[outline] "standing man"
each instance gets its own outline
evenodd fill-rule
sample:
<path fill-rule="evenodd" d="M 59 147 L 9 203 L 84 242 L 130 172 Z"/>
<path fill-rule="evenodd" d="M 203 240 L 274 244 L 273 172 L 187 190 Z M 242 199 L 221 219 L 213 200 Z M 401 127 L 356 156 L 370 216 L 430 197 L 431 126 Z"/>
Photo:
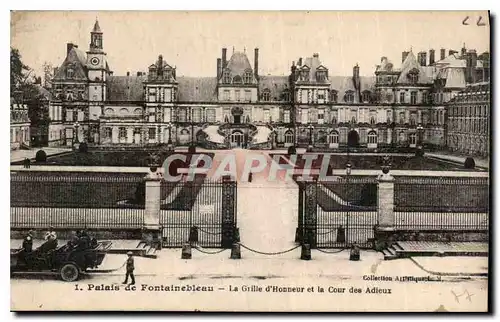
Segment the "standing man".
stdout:
<path fill-rule="evenodd" d="M 134 263 L 133 254 L 130 250 L 129 252 L 127 252 L 128 257 L 126 261 L 126 278 L 124 282 L 121 284 L 127 284 L 129 275 L 131 279 L 131 281 L 130 285 L 135 285 L 135 278 L 133 273 L 135 266 L 134 268 Z"/>
<path fill-rule="evenodd" d="M 32 231 L 31 229 L 25 237 L 23 241 L 22 247 L 25 251 L 26 252 L 31 253 L 33 248 L 33 229 Z"/>

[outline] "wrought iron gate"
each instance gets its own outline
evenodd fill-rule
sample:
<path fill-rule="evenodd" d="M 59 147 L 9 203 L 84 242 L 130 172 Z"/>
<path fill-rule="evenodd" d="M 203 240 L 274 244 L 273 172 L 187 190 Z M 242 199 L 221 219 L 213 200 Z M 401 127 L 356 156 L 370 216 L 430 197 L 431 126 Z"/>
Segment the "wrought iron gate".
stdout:
<path fill-rule="evenodd" d="M 231 248 L 237 225 L 236 197 L 237 183 L 225 178 L 219 181 L 211 181 L 205 180 L 205 176 L 197 176 L 194 181 L 178 182 L 162 182 L 161 189 L 160 223 L 162 227 L 162 233 L 163 247 L 180 247 L 189 240 L 193 229 L 196 231 L 197 245 L 207 248 Z"/>
<path fill-rule="evenodd" d="M 340 177 L 335 181 L 324 182 L 312 181 L 299 183 L 299 196 L 298 201 L 299 205 L 298 224 L 296 241 L 303 241 L 309 243 L 312 248 L 345 248 L 355 243 L 362 248 L 372 248 L 374 228 L 377 223 L 377 181 L 375 177 L 367 177 L 351 176 L 349 177 Z"/>

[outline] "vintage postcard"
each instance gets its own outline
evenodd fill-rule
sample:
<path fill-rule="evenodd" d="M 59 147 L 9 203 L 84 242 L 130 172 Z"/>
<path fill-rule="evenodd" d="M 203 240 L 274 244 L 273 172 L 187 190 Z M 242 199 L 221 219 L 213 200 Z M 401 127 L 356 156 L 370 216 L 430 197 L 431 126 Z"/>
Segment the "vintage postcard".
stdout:
<path fill-rule="evenodd" d="M 484 312 L 491 310 L 488 293 L 490 218 L 490 20 L 488 11 L 364 11 L 262 11 L 192 12 L 156 11 L 15 11 L 11 13 L 10 156 L 10 231 L 11 311 L 76 310 L 282 312 Z"/>

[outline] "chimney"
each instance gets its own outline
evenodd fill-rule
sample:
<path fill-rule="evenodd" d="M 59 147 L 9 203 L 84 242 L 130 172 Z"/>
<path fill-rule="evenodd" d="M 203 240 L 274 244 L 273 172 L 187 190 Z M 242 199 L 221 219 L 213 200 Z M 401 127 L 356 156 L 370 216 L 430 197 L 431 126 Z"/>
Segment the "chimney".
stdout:
<path fill-rule="evenodd" d="M 409 54 L 409 52 L 407 51 L 403 51 L 402 54 L 402 63 L 404 62 Z"/>
<path fill-rule="evenodd" d="M 137 76 L 139 77 L 142 76 L 142 72 L 137 72 Z"/>
<path fill-rule="evenodd" d="M 359 80 L 359 71 L 360 69 L 357 63 L 353 68 L 353 76 L 354 80 Z"/>
<path fill-rule="evenodd" d="M 254 52 L 254 74 L 256 79 L 258 79 L 258 67 L 259 53 L 259 49 L 257 48 L 255 48 Z"/>
<path fill-rule="evenodd" d="M 72 43 L 67 43 L 67 56 L 73 47 L 77 48 L 77 46 L 76 46 Z"/>
<path fill-rule="evenodd" d="M 474 50 L 470 50 L 466 55 L 466 82 L 469 83 L 475 83 L 476 81 L 476 76 L 477 56 L 477 52 Z"/>
<path fill-rule="evenodd" d="M 163 68 L 163 56 L 161 55 L 159 55 L 158 60 L 158 66 L 159 64 L 158 68 L 160 69 Z"/>
<path fill-rule="evenodd" d="M 448 55 L 453 55 L 459 52 L 456 52 L 458 51 L 452 50 L 450 49 L 448 53 Z"/>
<path fill-rule="evenodd" d="M 430 49 L 429 52 L 429 66 L 430 66 L 434 65 L 435 61 L 435 51 L 434 49 Z"/>
<path fill-rule="evenodd" d="M 319 54 L 318 53 L 314 53 L 313 56 L 315 58 L 319 58 Z"/>
<path fill-rule="evenodd" d="M 223 69 L 227 67 L 227 50 L 226 48 L 222 48 L 222 67 Z"/>
<path fill-rule="evenodd" d="M 444 60 L 446 57 L 446 49 L 442 48 L 441 50 L 440 48 L 440 60 Z"/>
<path fill-rule="evenodd" d="M 461 50 L 461 56 L 464 57 L 466 56 L 467 50 L 466 51 L 465 42 L 464 45 Z"/>
<path fill-rule="evenodd" d="M 426 52 L 422 52 L 424 51 L 418 53 L 418 61 L 419 65 L 424 66 L 426 66 L 426 60 L 427 56 Z"/>
<path fill-rule="evenodd" d="M 221 58 L 217 58 L 217 69 L 216 76 L 217 74 L 217 79 L 219 79 L 221 75 L 221 65 L 222 61 Z"/>
<path fill-rule="evenodd" d="M 128 70 L 126 74 L 128 76 L 130 76 L 130 72 Z"/>
<path fill-rule="evenodd" d="M 299 58 L 298 63 L 297 65 L 300 66 L 302 66 L 302 58 Z"/>

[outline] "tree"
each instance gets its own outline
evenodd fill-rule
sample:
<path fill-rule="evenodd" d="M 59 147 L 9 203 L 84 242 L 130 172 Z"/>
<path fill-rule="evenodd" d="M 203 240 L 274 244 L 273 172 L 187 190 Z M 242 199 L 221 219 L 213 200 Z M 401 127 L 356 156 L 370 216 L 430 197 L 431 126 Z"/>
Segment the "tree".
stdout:
<path fill-rule="evenodd" d="M 11 47 L 10 58 L 11 71 L 10 72 L 11 81 L 10 90 L 11 97 L 15 99 L 19 103 L 21 103 L 22 97 L 18 94 L 24 92 L 26 85 L 30 83 L 32 71 L 29 67 L 22 62 L 21 57 L 19 50 Z"/>

